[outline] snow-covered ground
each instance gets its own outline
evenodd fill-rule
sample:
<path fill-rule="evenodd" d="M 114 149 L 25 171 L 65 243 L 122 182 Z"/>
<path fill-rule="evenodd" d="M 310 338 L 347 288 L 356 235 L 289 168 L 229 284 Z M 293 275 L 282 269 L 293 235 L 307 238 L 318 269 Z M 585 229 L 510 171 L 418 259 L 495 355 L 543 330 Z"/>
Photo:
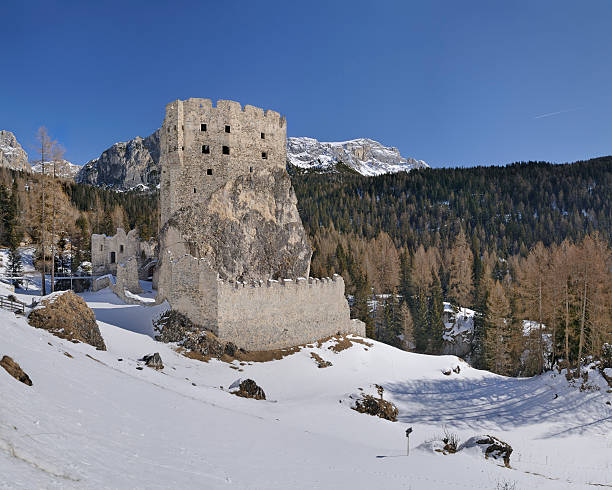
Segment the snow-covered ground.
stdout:
<path fill-rule="evenodd" d="M 0 368 L 0 488 L 260 488 L 264 489 L 319 488 L 495 489 L 508 482 L 518 489 L 598 488 L 591 485 L 612 486 L 612 427 L 610 395 L 597 377 L 598 389 L 581 392 L 560 377 L 549 374 L 529 379 L 506 378 L 471 368 L 454 356 L 429 356 L 407 353 L 369 339 L 370 346 L 358 343 L 339 353 L 314 345 L 281 360 L 241 365 L 212 360 L 206 363 L 180 356 L 170 345 L 154 342 L 151 321 L 166 308 L 125 305 L 107 289 L 83 295 L 96 314 L 108 351 L 98 351 L 87 345 L 68 342 L 29 326 L 25 320 L 0 309 L 0 355 L 11 355 L 31 378 L 34 386 L 24 386 Z M 483 432 L 495 435 L 514 446 L 510 469 L 468 452 L 445 456 L 428 450 L 424 443 L 445 430 L 457 433 L 462 440 Z M 383 384 L 386 398 L 399 406 L 399 421 L 395 423 L 352 411 L 348 406 L 361 389 L 374 393 L 373 383 Z M 237 378 L 253 378 L 266 391 L 267 402 L 231 396 L 227 389 Z M 159 351 L 166 368 L 160 372 L 142 366 L 142 355 Z M 320 370 L 309 353 L 314 352 L 334 365 Z M 412 427 L 410 457 L 405 456 L 405 428 Z M 461 372 L 445 376 L 441 371 L 458 366 Z"/>

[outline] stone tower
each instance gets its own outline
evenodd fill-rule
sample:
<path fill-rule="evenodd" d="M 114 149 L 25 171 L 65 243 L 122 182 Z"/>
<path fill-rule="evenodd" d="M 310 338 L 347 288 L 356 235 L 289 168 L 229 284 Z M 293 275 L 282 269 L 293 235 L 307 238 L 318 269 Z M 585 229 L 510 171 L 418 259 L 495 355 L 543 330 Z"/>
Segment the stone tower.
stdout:
<path fill-rule="evenodd" d="M 165 118 L 161 131 L 161 226 L 165 224 L 170 216 L 180 209 L 189 206 L 197 206 L 210 198 L 213 193 L 238 176 L 246 176 L 263 171 L 283 170 L 286 165 L 286 121 L 279 113 L 246 105 L 243 110 L 239 102 L 219 100 L 214 108 L 210 99 L 191 98 L 185 101 L 177 100 L 167 105 Z"/>
<path fill-rule="evenodd" d="M 344 295 L 344 283 L 341 277 L 318 279 L 309 278 L 311 249 L 297 209 L 297 200 L 286 170 L 286 121 L 278 113 L 227 101 L 218 101 L 215 108 L 209 99 L 191 99 L 169 103 L 161 132 L 160 164 L 162 173 L 160 181 L 161 219 L 158 275 L 158 303 L 166 299 L 171 307 L 187 316 L 194 324 L 249 350 L 281 348 L 312 341 L 341 332 L 365 335 L 363 322 L 350 320 L 349 306 Z"/>
<path fill-rule="evenodd" d="M 206 259 L 223 280 L 253 281 L 289 277 L 308 277 L 312 252 L 297 209 L 297 201 L 286 168 L 286 121 L 279 113 L 229 101 L 218 101 L 215 107 L 209 99 L 190 98 L 184 101 L 178 100 L 168 104 L 160 138 L 161 148 L 160 155 L 161 175 L 160 184 L 161 218 L 160 249 L 170 251 L 175 258 L 188 254 L 199 259 Z"/>

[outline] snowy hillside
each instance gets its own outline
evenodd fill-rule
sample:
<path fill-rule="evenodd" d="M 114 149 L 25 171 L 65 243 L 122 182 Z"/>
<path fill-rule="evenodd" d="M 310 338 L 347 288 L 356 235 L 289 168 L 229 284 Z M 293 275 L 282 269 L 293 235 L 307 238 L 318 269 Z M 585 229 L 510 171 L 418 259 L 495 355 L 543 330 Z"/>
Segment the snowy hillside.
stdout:
<path fill-rule="evenodd" d="M 55 170 L 56 176 L 67 179 L 73 180 L 82 167 L 63 159 L 55 161 Z M 44 161 L 44 171 L 46 175 L 53 175 L 53 161 Z M 32 171 L 36 173 L 42 173 L 43 167 L 40 161 L 32 162 Z"/>
<path fill-rule="evenodd" d="M 364 138 L 341 142 L 320 142 L 316 139 L 305 137 L 290 137 L 287 141 L 287 160 L 290 164 L 302 169 L 324 172 L 335 171 L 337 166 L 340 162 L 363 176 L 374 176 L 388 173 L 407 172 L 411 170 L 429 167 L 424 161 L 402 157 L 397 148 L 387 147 L 376 141 Z"/>
<path fill-rule="evenodd" d="M 429 356 L 407 353 L 370 340 L 337 353 L 328 348 L 334 341 L 312 346 L 274 362 L 238 364 L 212 360 L 207 363 L 189 359 L 151 338 L 151 319 L 164 308 L 125 305 L 107 289 L 83 296 L 95 312 L 108 352 L 63 340 L 28 325 L 24 319 L 0 309 L 0 355 L 11 355 L 31 378 L 33 387 L 20 383 L 0 369 L 0 488 L 267 488 L 325 488 L 496 489 L 505 483 L 516 484 L 514 488 L 573 489 L 612 485 L 610 395 L 601 383 L 587 392 L 569 386 L 562 376 L 545 375 L 530 379 L 506 378 L 473 369 L 453 356 Z M 466 450 L 449 456 L 431 451 L 428 441 L 446 430 L 456 433 L 463 440 L 480 433 L 494 434 L 514 447 L 510 468 Z M 395 423 L 352 411 L 349 404 L 361 391 L 374 392 L 373 383 L 384 385 L 384 397 L 399 406 L 399 421 Z M 266 391 L 267 401 L 238 398 L 227 391 L 236 378 L 253 378 Z M 146 368 L 138 358 L 159 351 L 165 366 L 162 372 Z M 311 352 L 334 364 L 328 368 L 318 369 Z M 406 457 L 405 429 L 412 426 L 410 457 Z M 441 371 L 459 367 L 461 372 L 445 376 Z"/>

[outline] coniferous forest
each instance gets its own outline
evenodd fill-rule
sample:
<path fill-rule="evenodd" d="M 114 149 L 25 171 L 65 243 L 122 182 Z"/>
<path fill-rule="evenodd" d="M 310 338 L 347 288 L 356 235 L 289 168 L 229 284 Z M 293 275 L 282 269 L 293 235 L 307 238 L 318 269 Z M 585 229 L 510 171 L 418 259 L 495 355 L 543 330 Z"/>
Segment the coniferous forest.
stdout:
<path fill-rule="evenodd" d="M 335 272 L 342 274 L 352 299 L 353 314 L 367 322 L 369 336 L 411 350 L 436 354 L 443 352 L 443 301 L 476 310 L 470 357 L 472 364 L 508 375 L 533 375 L 556 363 L 573 367 L 586 356 L 610 357 L 612 314 L 612 282 L 610 245 L 612 241 L 612 156 L 557 166 L 542 162 L 517 163 L 503 167 L 481 167 L 450 169 L 431 169 L 367 178 L 352 173 L 306 174 L 290 168 L 302 218 L 313 245 L 312 275 L 327 276 Z"/>
<path fill-rule="evenodd" d="M 444 352 L 444 301 L 476 311 L 469 359 L 474 365 L 509 375 L 530 375 L 543 371 L 555 363 L 576 368 L 579 359 L 610 356 L 612 313 L 611 245 L 612 241 L 612 156 L 557 166 L 542 162 L 517 163 L 503 167 L 429 169 L 367 178 L 350 172 L 316 174 L 289 168 L 298 201 L 298 209 L 314 250 L 310 275 L 322 277 L 337 273 L 344 277 L 353 315 L 365 321 L 369 336 L 404 349 L 435 354 Z M 14 275 L 19 275 L 18 243 L 40 243 L 41 230 L 55 236 L 57 247 L 71 246 L 73 268 L 88 258 L 91 233 L 114 234 L 117 227 L 137 228 L 144 239 L 158 235 L 158 192 L 120 192 L 0 168 L 0 242 L 12 250 Z M 50 195 L 58 213 L 57 231 L 51 233 Z M 41 212 L 44 190 L 46 214 Z"/>

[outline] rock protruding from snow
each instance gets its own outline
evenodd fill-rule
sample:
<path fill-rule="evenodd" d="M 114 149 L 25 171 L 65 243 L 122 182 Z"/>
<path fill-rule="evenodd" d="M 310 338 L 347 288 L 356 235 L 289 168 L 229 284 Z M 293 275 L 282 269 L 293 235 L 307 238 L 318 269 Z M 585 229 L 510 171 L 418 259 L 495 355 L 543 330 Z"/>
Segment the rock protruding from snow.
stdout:
<path fill-rule="evenodd" d="M 160 172 L 159 160 L 160 154 L 160 148 L 159 129 L 146 138 L 137 137 L 129 141 L 116 143 L 102 153 L 100 157 L 90 161 L 82 167 L 75 179 L 77 183 L 82 183 L 124 191 L 132 189 L 144 190 L 153 189 L 159 184 Z"/>
<path fill-rule="evenodd" d="M 142 360 L 145 362 L 145 365 L 153 369 L 160 370 L 162 370 L 164 367 L 160 354 L 156 352 L 156 353 L 148 355 L 145 355 Z"/>
<path fill-rule="evenodd" d="M 82 167 L 74 164 L 66 160 L 63 159 L 55 161 L 55 177 L 74 180 L 76 176 Z M 44 161 L 44 171 L 45 175 L 50 176 L 54 175 L 53 161 Z M 43 173 L 43 164 L 39 161 L 32 162 L 32 171 L 35 173 Z"/>
<path fill-rule="evenodd" d="M 14 361 L 10 356 L 4 355 L 0 361 L 0 366 L 4 368 L 10 375 L 19 381 L 29 386 L 32 386 L 32 382 L 28 375 L 24 372 L 18 363 Z"/>
<path fill-rule="evenodd" d="M 483 452 L 486 459 L 492 458 L 493 459 L 503 459 L 505 467 L 510 467 L 510 457 L 514 449 L 507 443 L 491 435 L 473 436 L 458 448 L 461 450 L 472 448 L 478 448 Z"/>
<path fill-rule="evenodd" d="M 55 292 L 43 298 L 40 305 L 31 312 L 27 321 L 34 327 L 44 329 L 61 338 L 76 341 L 84 342 L 95 347 L 100 350 L 107 350 L 96 320 L 94 313 L 83 299 L 71 291 Z"/>
<path fill-rule="evenodd" d="M 205 358 L 210 357 L 222 358 L 225 354 L 233 358 L 239 350 L 233 342 L 222 342 L 211 332 L 203 329 L 195 324 L 183 314 L 175 310 L 167 310 L 158 319 L 154 320 L 153 325 L 154 330 L 157 334 L 154 339 L 163 342 L 176 342 L 183 348 Z"/>
<path fill-rule="evenodd" d="M 429 167 L 424 161 L 403 157 L 397 148 L 387 147 L 376 141 L 364 138 L 340 142 L 320 142 L 316 139 L 305 137 L 290 137 L 287 141 L 287 161 L 293 166 L 310 171 L 323 172 L 337 172 L 342 165 L 364 176 L 372 176 L 390 173 L 406 172 L 416 169 Z"/>
<path fill-rule="evenodd" d="M 0 167 L 5 167 L 15 170 L 29 172 L 31 171 L 31 167 L 29 163 L 27 154 L 23 149 L 12 132 L 4 130 L 0 130 Z"/>
<path fill-rule="evenodd" d="M 380 417 L 381 418 L 392 421 L 397 421 L 397 417 L 399 412 L 397 407 L 389 401 L 383 399 L 382 397 L 378 398 L 368 394 L 364 394 L 361 399 L 356 400 L 354 405 L 352 408 L 358 412 Z"/>
<path fill-rule="evenodd" d="M 443 336 L 443 354 L 448 355 L 454 355 L 464 358 L 468 357 L 472 349 L 472 342 L 474 335 L 474 325 L 475 311 L 464 307 L 455 307 L 448 302 L 444 302 L 444 310 L 443 315 L 445 330 Z"/>
<path fill-rule="evenodd" d="M 246 398 L 250 398 L 258 400 L 265 400 L 266 396 L 264 391 L 261 387 L 257 385 L 255 381 L 251 379 L 241 380 L 239 379 L 230 386 L 230 391 L 234 394 L 238 396 Z"/>

